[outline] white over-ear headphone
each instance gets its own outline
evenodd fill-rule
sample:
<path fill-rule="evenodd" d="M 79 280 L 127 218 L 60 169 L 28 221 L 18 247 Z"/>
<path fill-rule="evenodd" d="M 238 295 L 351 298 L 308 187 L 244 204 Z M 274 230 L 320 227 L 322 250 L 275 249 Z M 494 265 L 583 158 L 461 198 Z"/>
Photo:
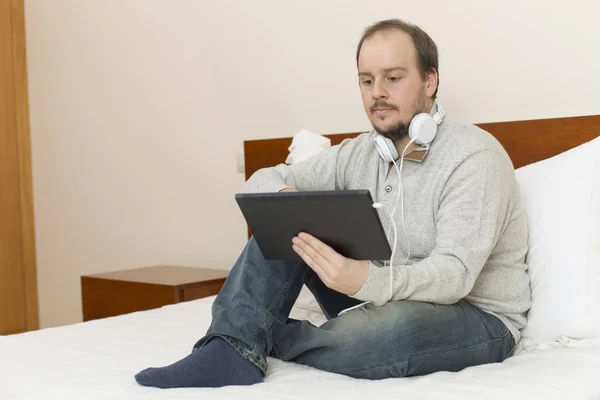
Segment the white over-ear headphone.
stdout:
<path fill-rule="evenodd" d="M 427 113 L 420 113 L 413 117 L 410 123 L 408 131 L 411 142 L 421 145 L 429 144 L 433 141 L 437 133 L 438 126 L 443 120 L 445 113 L 439 104 L 436 101 L 437 111 L 433 116 Z M 373 140 L 375 147 L 380 155 L 385 161 L 392 162 L 400 158 L 394 142 L 380 134 L 376 134 Z"/>

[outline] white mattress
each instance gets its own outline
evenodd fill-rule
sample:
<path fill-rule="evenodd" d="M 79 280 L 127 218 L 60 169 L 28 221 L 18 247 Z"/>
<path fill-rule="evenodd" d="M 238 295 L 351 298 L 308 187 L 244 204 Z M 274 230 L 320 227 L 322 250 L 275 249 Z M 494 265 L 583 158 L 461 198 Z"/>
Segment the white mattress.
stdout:
<path fill-rule="evenodd" d="M 188 354 L 193 344 L 206 330 L 209 325 L 211 298 L 161 308 L 160 309 L 64 327 L 43 330 L 19 335 L 0 337 L 0 399 L 155 399 L 209 398 L 214 399 L 380 399 L 384 398 L 407 399 L 563 399 L 600 399 L 600 348 L 555 348 L 514 356 L 503 363 L 470 368 L 458 373 L 438 373 L 424 377 L 373 381 L 359 380 L 269 358 L 269 371 L 264 383 L 248 387 L 229 387 L 218 389 L 187 389 L 165 390 L 141 387 L 132 379 L 135 373 L 149 366 L 160 366 L 168 364 Z M 307 314 L 297 308 L 292 315 L 297 318 Z"/>

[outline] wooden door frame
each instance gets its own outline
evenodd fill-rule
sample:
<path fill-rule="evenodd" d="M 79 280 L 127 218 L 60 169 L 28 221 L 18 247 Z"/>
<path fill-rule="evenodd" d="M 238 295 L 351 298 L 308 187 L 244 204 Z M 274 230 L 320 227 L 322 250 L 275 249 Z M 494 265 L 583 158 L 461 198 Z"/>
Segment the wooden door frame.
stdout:
<path fill-rule="evenodd" d="M 25 0 L 10 0 L 10 13 L 12 37 L 12 53 L 15 94 L 16 123 L 18 147 L 20 194 L 22 257 L 24 272 L 24 276 L 26 319 L 26 331 L 39 329 L 38 293 L 37 286 L 36 255 L 34 218 L 30 130 L 29 119 L 28 83 L 27 72 L 24 2 Z"/>

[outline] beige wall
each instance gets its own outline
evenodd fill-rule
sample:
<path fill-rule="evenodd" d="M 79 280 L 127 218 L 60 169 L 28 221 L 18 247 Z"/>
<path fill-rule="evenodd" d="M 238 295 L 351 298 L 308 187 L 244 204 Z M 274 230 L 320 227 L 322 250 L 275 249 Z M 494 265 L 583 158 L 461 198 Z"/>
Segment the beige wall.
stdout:
<path fill-rule="evenodd" d="M 362 111 L 355 75 L 354 51 L 361 29 L 378 18 L 401 17 L 417 22 L 431 34 L 441 50 L 440 98 L 448 112 L 474 122 L 481 122 L 600 113 L 600 26 L 595 22 L 600 10 L 597 0 L 456 1 L 240 0 L 127 0 L 26 0 L 26 9 L 41 326 L 46 327 L 81 321 L 79 277 L 83 274 L 161 263 L 230 268 L 245 242 L 245 225 L 232 196 L 244 179 L 236 170 L 236 155 L 242 152 L 243 139 L 289 136 L 303 128 L 318 132 L 356 131 L 370 127 Z"/>

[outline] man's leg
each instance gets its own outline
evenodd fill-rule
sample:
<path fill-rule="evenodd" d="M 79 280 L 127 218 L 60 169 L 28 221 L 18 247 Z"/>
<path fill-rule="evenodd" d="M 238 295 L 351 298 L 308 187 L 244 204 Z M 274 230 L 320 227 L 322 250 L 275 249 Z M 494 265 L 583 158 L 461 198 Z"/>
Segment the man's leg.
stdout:
<path fill-rule="evenodd" d="M 368 305 L 329 320 L 320 327 L 316 327 L 307 321 L 289 321 L 285 323 L 277 322 L 273 330 L 274 345 L 271 356 L 311 366 L 323 370 L 359 378 L 376 379 L 422 375 L 440 371 L 458 371 L 470 366 L 503 361 L 514 348 L 514 339 L 504 324 L 497 318 L 463 301 L 453 305 L 439 305 L 408 301 L 398 301 L 388 303 L 380 307 Z"/>
<path fill-rule="evenodd" d="M 173 387 L 199 387 L 253 384 L 261 381 L 267 367 L 266 359 L 273 345 L 272 328 L 275 323 L 284 324 L 300 292 L 309 268 L 303 261 L 271 261 L 265 259 L 254 239 L 251 238 L 230 273 L 212 306 L 212 323 L 205 336 L 197 342 L 192 353 L 185 358 L 167 367 L 147 369 L 136 375 L 136 379 L 141 385 L 166 388 Z"/>

